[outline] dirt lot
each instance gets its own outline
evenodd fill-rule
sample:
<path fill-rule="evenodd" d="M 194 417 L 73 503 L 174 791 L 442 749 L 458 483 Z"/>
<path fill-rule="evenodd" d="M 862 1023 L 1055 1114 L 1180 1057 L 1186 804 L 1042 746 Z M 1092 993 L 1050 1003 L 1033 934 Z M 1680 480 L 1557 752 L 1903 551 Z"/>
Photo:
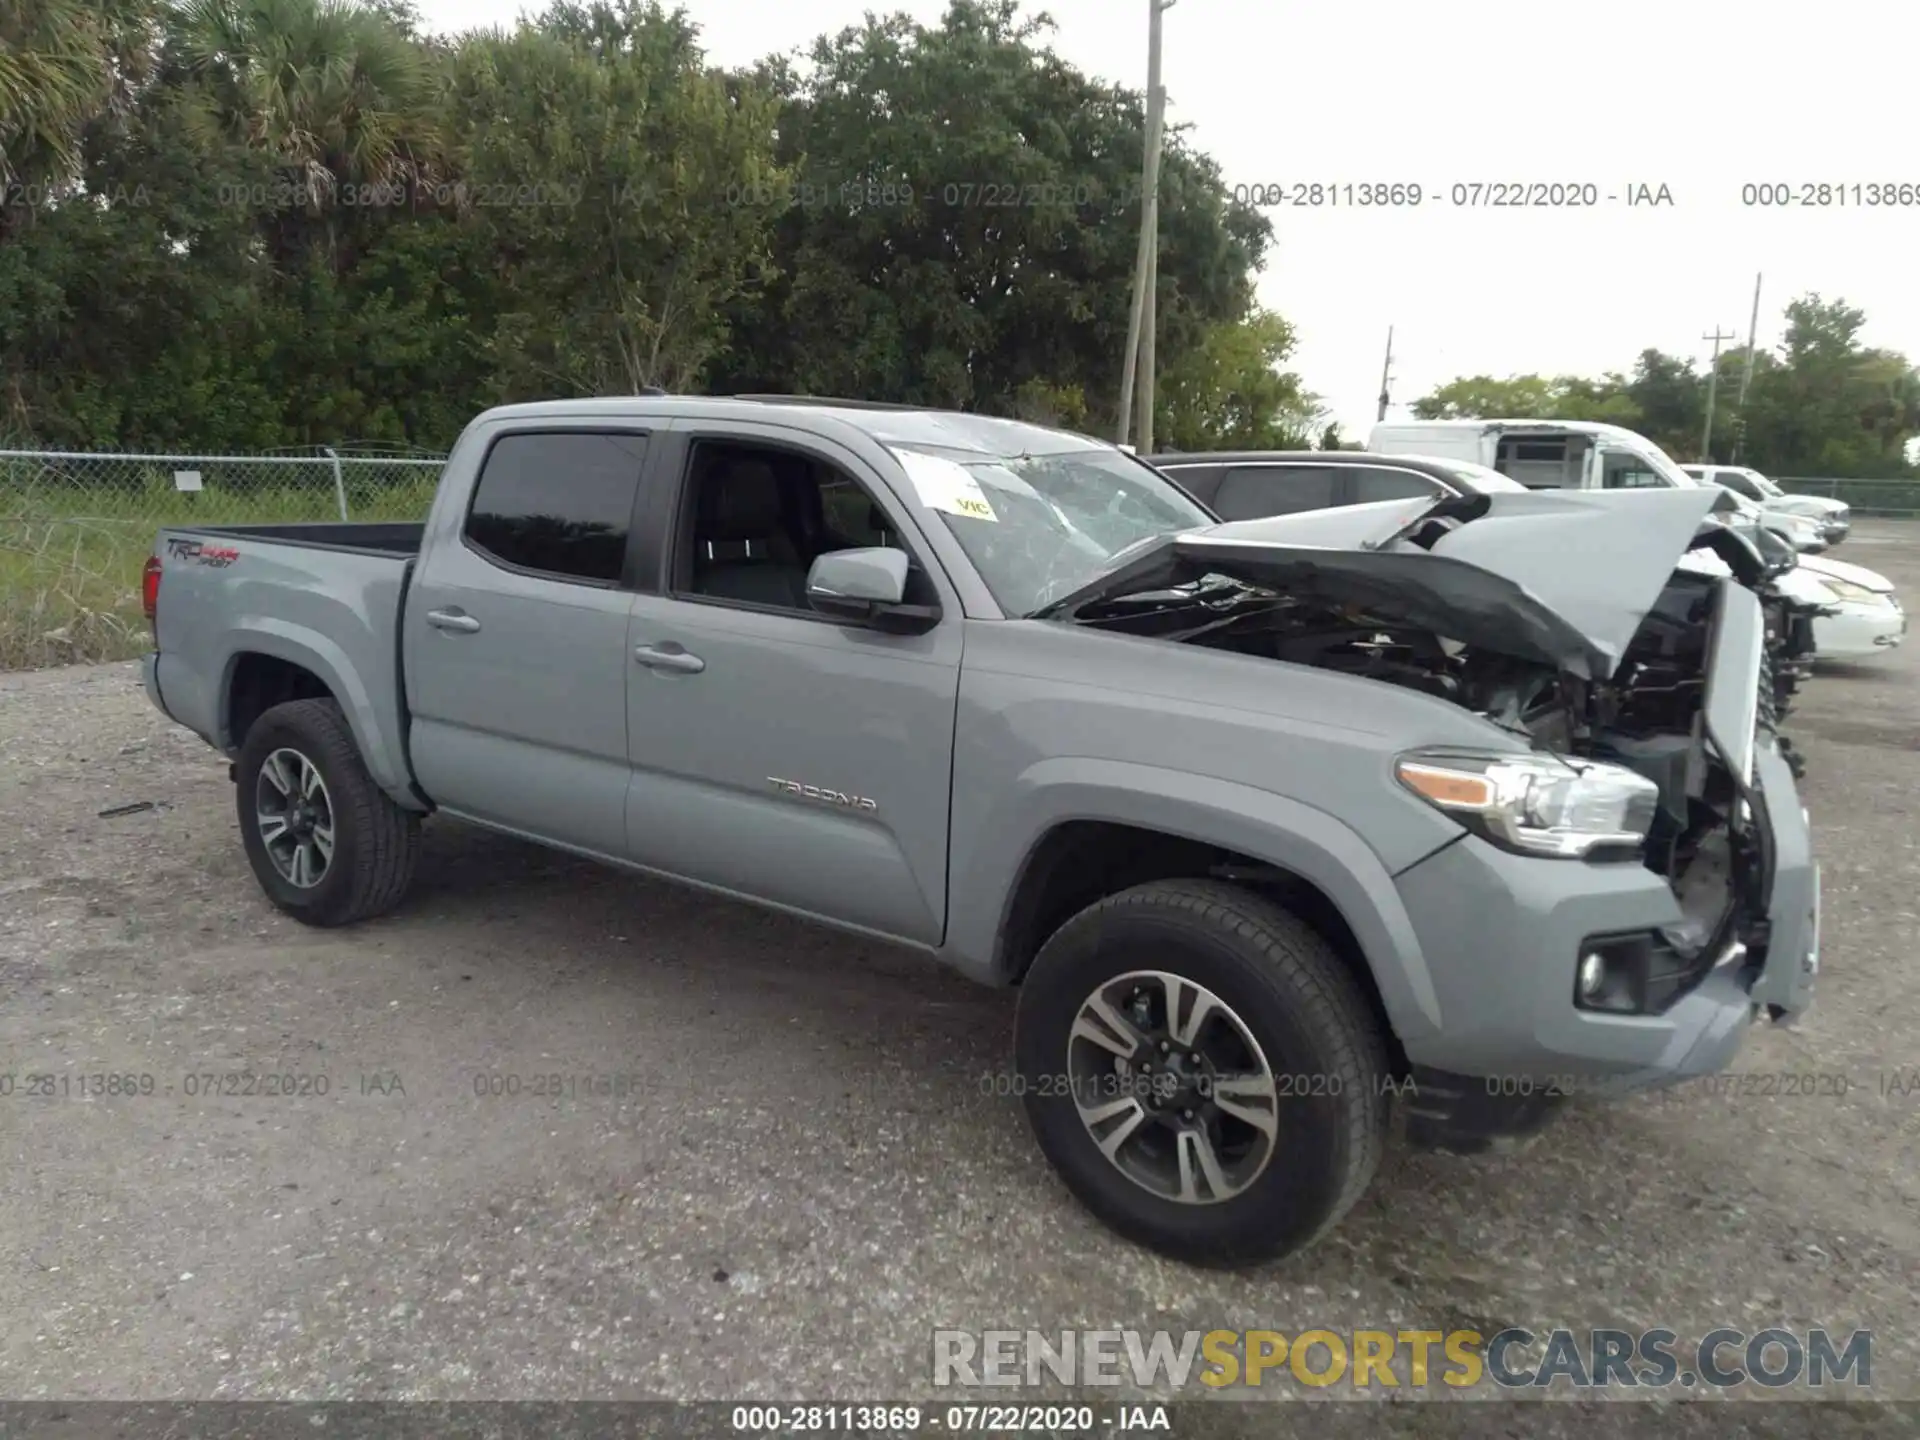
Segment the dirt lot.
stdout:
<path fill-rule="evenodd" d="M 12 1080 L 0 1104 L 0 1396 L 15 1398 L 871 1398 L 928 1395 L 934 1327 L 1363 1328 L 1548 1326 L 1872 1328 L 1875 1391 L 1920 1397 L 1920 1001 L 1916 1002 L 1920 652 L 1818 679 L 1792 719 L 1826 872 L 1824 968 L 1816 1008 L 1798 1031 L 1755 1030 L 1742 1073 L 1844 1076 L 1803 1097 L 1690 1089 L 1612 1106 L 1582 1104 L 1531 1150 L 1485 1160 L 1398 1156 L 1347 1223 L 1311 1254 L 1249 1275 L 1199 1273 L 1119 1243 L 1071 1203 L 1039 1158 L 1015 1101 L 984 1095 L 981 1078 L 1005 1064 L 1013 1006 L 905 955 L 441 822 L 432 826 L 418 889 L 398 916 L 345 933 L 307 932 L 267 907 L 242 859 L 223 759 L 151 711 L 128 664 L 0 676 L 0 1070 Z M 1920 530 L 1867 522 L 1837 556 L 1883 570 L 1920 598 Z M 544 1074 L 633 1076 L 630 1093 L 551 1100 L 483 1091 Z M 299 1074 L 325 1095 L 211 1096 L 191 1077 L 242 1071 Z M 154 1094 L 75 1094 L 94 1073 L 153 1077 Z M 1423 1434 L 1439 1408 L 1395 1407 L 1396 1431 Z"/>

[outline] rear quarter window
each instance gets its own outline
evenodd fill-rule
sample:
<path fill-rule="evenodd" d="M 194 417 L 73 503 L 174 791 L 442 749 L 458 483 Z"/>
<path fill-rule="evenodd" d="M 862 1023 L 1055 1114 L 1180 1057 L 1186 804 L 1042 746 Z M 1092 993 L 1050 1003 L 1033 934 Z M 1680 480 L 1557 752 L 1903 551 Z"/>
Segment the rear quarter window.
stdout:
<path fill-rule="evenodd" d="M 1414 498 L 1436 497 L 1447 492 L 1439 483 L 1429 478 L 1409 471 L 1369 468 L 1356 468 L 1353 474 L 1351 502 L 1356 504 Z"/>

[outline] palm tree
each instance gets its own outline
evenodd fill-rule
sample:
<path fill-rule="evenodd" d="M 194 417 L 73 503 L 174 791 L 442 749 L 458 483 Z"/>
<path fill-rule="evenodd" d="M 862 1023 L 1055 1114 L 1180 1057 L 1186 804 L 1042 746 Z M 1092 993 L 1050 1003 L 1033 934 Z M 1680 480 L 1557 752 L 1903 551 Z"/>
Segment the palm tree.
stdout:
<path fill-rule="evenodd" d="M 195 110 L 202 123 L 267 154 L 295 175 L 311 214 L 326 209 L 342 185 L 410 186 L 424 175 L 437 148 L 437 76 L 427 50 L 379 10 L 348 0 L 184 0 L 174 10 L 173 47 L 189 78 L 196 82 Z"/>
<path fill-rule="evenodd" d="M 125 116 L 136 88 L 147 72 L 154 38 L 155 0 L 9 0 L 0 6 L 0 187 L 45 186 L 55 191 L 73 182 L 82 166 L 81 144 L 86 127 L 100 119 Z M 0 215 L 0 232 L 6 228 L 8 216 Z"/>

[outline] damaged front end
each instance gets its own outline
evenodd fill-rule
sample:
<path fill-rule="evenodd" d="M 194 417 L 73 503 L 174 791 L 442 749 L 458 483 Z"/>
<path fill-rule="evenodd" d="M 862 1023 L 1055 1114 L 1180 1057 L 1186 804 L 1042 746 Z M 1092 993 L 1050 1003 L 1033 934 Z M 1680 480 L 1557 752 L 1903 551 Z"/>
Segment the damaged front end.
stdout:
<path fill-rule="evenodd" d="M 1759 525 L 1728 525 L 1746 544 L 1733 573 L 1759 598 L 1766 624 L 1762 725 L 1775 731 L 1782 752 L 1797 778 L 1804 774 L 1804 765 L 1788 738 L 1777 733 L 1778 722 L 1789 713 L 1800 684 L 1812 675 L 1815 657 L 1814 620 L 1832 612 L 1823 603 L 1810 599 L 1794 574 L 1799 562 L 1791 545 Z"/>
<path fill-rule="evenodd" d="M 1563 493 L 1465 496 L 1437 502 L 1362 506 L 1220 526 L 1173 537 L 1046 612 L 1076 623 L 1266 657 L 1418 689 L 1471 710 L 1526 741 L 1531 753 L 1477 769 L 1422 757 L 1400 780 L 1459 817 L 1511 812 L 1512 787 L 1545 789 L 1602 761 L 1643 779 L 1631 795 L 1592 790 L 1578 803 L 1636 813 L 1607 844 L 1606 824 L 1587 824 L 1580 848 L 1511 847 L 1592 860 L 1635 859 L 1665 879 L 1679 907 L 1673 924 L 1599 945 L 1579 984 L 1583 1009 L 1658 1015 L 1718 969 L 1752 990 L 1767 961 L 1775 856 L 1759 762 L 1778 763 L 1764 565 L 1749 544 L 1710 517 L 1713 497 L 1700 491 L 1661 491 L 1632 506 Z M 1797 1009 L 1797 990 L 1775 1012 Z"/>

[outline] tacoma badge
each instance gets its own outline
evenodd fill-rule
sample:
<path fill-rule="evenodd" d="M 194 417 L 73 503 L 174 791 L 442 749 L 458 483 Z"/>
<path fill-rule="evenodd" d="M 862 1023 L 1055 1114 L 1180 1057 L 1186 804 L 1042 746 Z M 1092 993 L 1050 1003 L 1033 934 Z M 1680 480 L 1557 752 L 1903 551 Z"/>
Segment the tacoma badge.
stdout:
<path fill-rule="evenodd" d="M 796 797 L 859 811 L 877 811 L 877 805 L 874 800 L 825 787 L 804 784 L 776 777 L 767 777 L 769 782 L 778 790 Z"/>

